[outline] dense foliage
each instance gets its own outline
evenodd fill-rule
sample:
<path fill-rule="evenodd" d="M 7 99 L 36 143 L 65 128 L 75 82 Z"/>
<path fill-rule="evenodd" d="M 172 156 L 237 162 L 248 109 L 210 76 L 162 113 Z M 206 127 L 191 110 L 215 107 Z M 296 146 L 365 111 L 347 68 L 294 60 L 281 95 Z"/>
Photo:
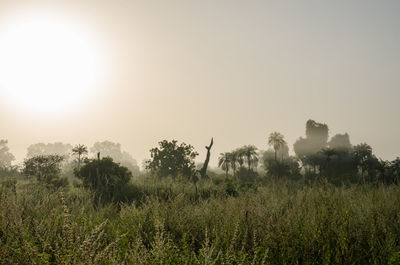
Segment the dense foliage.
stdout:
<path fill-rule="evenodd" d="M 61 168 L 61 164 L 65 157 L 58 155 L 39 155 L 31 158 L 26 159 L 24 162 L 23 173 L 27 176 L 34 176 L 41 183 L 43 183 L 49 186 L 57 187 L 62 186 L 67 186 L 67 180 L 63 178 L 60 178 Z"/>
<path fill-rule="evenodd" d="M 195 164 L 194 160 L 198 153 L 194 151 L 193 146 L 182 143 L 178 145 L 178 142 L 175 140 L 170 141 L 164 140 L 159 143 L 159 147 L 152 148 L 150 151 L 151 159 L 147 162 L 146 168 L 151 170 L 151 171 L 159 176 L 163 177 L 172 176 L 172 177 L 183 176 L 191 179 L 195 172 Z"/>
<path fill-rule="evenodd" d="M 93 191 L 96 197 L 96 199 L 102 202 L 109 202 L 117 200 L 117 201 L 121 200 L 121 193 L 128 183 L 132 175 L 130 171 L 125 167 L 121 166 L 113 161 L 113 159 L 109 157 L 105 157 L 101 159 L 86 159 L 83 166 L 75 170 L 75 175 L 83 181 L 83 187 L 87 188 Z"/>

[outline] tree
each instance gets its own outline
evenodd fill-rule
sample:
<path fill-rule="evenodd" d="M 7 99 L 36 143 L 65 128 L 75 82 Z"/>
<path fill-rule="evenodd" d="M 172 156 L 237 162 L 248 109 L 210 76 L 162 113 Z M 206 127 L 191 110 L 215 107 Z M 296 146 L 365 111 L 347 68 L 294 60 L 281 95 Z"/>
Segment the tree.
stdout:
<path fill-rule="evenodd" d="M 112 142 L 110 141 L 104 141 L 100 142 L 96 142 L 90 149 L 90 152 L 96 156 L 99 152 L 102 157 L 109 157 L 113 158 L 113 162 L 114 161 L 121 164 L 121 165 L 126 167 L 135 175 L 139 174 L 140 170 L 136 160 L 127 152 L 126 151 L 122 151 L 121 144 Z"/>
<path fill-rule="evenodd" d="M 104 203 L 109 202 L 114 202 L 124 200 L 123 196 L 124 194 L 123 190 L 130 180 L 132 175 L 128 168 L 114 162 L 112 158 L 108 157 L 104 157 L 101 159 L 85 159 L 84 164 L 81 168 L 75 170 L 75 175 L 82 180 L 84 187 L 93 191 L 97 199 Z"/>
<path fill-rule="evenodd" d="M 307 157 L 313 153 L 314 152 L 310 151 L 308 139 L 301 137 L 293 144 L 293 148 L 296 155 L 299 159 L 302 162 L 303 166 L 307 166 Z"/>
<path fill-rule="evenodd" d="M 241 148 L 239 148 L 234 151 L 235 155 L 236 153 L 236 158 L 239 165 L 239 168 L 242 168 L 244 164 L 245 158 L 245 151 L 243 147 Z"/>
<path fill-rule="evenodd" d="M 326 147 L 328 138 L 329 136 L 329 130 L 327 125 L 322 123 L 314 122 L 316 121 L 309 119 L 306 123 L 306 138 L 310 140 L 314 148 L 319 149 L 316 151 L 318 151 L 323 148 Z"/>
<path fill-rule="evenodd" d="M 346 133 L 344 134 L 337 134 L 331 138 L 331 139 L 328 144 L 329 146 L 329 148 L 334 149 L 338 151 L 350 152 L 352 148 L 352 144 L 351 146 L 349 135 Z"/>
<path fill-rule="evenodd" d="M 272 132 L 274 133 L 271 133 L 268 139 L 268 144 L 274 148 L 275 154 L 275 161 L 277 161 L 277 153 L 286 143 L 284 139 L 284 137 L 281 133 L 277 132 Z"/>
<path fill-rule="evenodd" d="M 245 155 L 248 166 L 248 170 L 251 171 L 254 166 L 256 167 L 258 163 L 259 159 L 258 158 L 257 148 L 253 145 L 243 146 L 243 152 Z"/>
<path fill-rule="evenodd" d="M 233 176 L 235 179 L 236 175 L 236 168 L 238 161 L 238 152 L 234 151 L 229 153 L 229 157 L 230 165 L 233 171 Z"/>
<path fill-rule="evenodd" d="M 159 147 L 152 148 L 150 151 L 151 155 L 151 159 L 146 163 L 146 168 L 150 170 L 154 173 L 161 177 L 171 176 L 175 178 L 179 175 L 181 175 L 191 180 L 195 172 L 195 165 L 194 160 L 199 153 L 195 152 L 193 146 L 182 143 L 179 146 L 177 140 L 168 141 L 164 140 L 159 143 Z"/>
<path fill-rule="evenodd" d="M 58 155 L 40 155 L 29 158 L 24 161 L 23 173 L 28 176 L 35 176 L 38 181 L 55 187 L 60 186 L 64 186 L 68 183 L 66 179 L 60 179 L 59 175 L 61 171 L 61 164 L 65 157 Z"/>
<path fill-rule="evenodd" d="M 93 146 L 90 149 L 91 153 L 95 154 L 99 153 L 104 157 L 109 157 L 113 158 L 114 161 L 118 161 L 122 160 L 123 155 L 122 154 L 121 145 L 120 143 L 116 143 L 109 141 L 103 141 L 101 142 L 95 142 Z"/>
<path fill-rule="evenodd" d="M 325 171 L 326 171 L 325 174 L 327 174 L 327 168 L 329 164 L 332 159 L 333 156 L 337 155 L 337 151 L 335 149 L 329 148 L 325 148 L 320 151 L 320 155 L 322 155 L 322 159 L 323 163 L 321 163 L 320 167 L 320 176 L 322 176 L 322 166 L 321 168 L 322 164 Z"/>
<path fill-rule="evenodd" d="M 15 160 L 15 158 L 13 154 L 9 152 L 8 141 L 6 140 L 0 140 L 0 168 L 3 168 L 10 167 L 13 160 Z"/>
<path fill-rule="evenodd" d="M 84 145 L 79 144 L 72 149 L 72 153 L 75 155 L 78 155 L 78 168 L 80 168 L 81 162 L 81 160 L 82 156 L 88 154 L 88 150 L 86 146 Z"/>
<path fill-rule="evenodd" d="M 231 153 L 227 152 L 223 153 L 221 153 L 219 158 L 218 159 L 218 167 L 219 167 L 225 171 L 226 175 L 227 178 L 228 176 L 228 172 L 230 168 L 230 163 Z"/>
<path fill-rule="evenodd" d="M 396 159 L 390 162 L 388 170 L 389 170 L 389 174 L 391 178 L 390 181 L 392 183 L 400 184 L 400 159 L 398 156 Z"/>
<path fill-rule="evenodd" d="M 265 151 L 261 151 L 261 161 L 264 168 L 266 170 L 268 169 L 268 165 L 276 161 L 275 158 L 275 152 L 272 148 L 269 149 Z M 280 156 L 282 162 L 283 161 L 290 159 L 292 158 L 289 155 L 289 148 L 286 143 L 284 146 L 279 149 L 277 153 L 277 157 L 279 158 Z"/>
<path fill-rule="evenodd" d="M 306 138 L 300 137 L 293 145 L 296 155 L 300 160 L 304 166 L 311 166 L 314 170 L 315 174 L 319 161 L 321 161 L 320 157 L 318 154 L 321 150 L 327 147 L 327 142 L 329 135 L 329 130 L 327 125 L 322 123 L 315 122 L 314 120 L 308 120 L 306 123 Z"/>
<path fill-rule="evenodd" d="M 213 138 L 211 138 L 211 141 L 209 146 L 205 146 L 207 153 L 205 161 L 202 167 L 199 172 L 201 177 L 203 179 L 207 177 L 207 170 L 210 157 L 210 151 L 213 145 Z"/>
<path fill-rule="evenodd" d="M 268 170 L 267 170 L 269 175 L 276 178 L 288 177 L 290 174 L 290 166 L 289 164 L 282 161 L 283 162 L 276 161 L 278 160 L 273 160 L 272 163 L 269 164 Z"/>
<path fill-rule="evenodd" d="M 380 181 L 385 184 L 389 181 L 387 181 L 386 173 L 390 168 L 391 163 L 388 161 L 384 161 L 386 160 L 379 159 L 379 164 L 378 162 L 377 168 L 380 174 Z"/>
<path fill-rule="evenodd" d="M 56 143 L 47 143 L 49 144 L 39 143 L 30 145 L 27 150 L 27 157 L 29 158 L 37 156 L 46 155 L 58 155 L 62 156 L 66 159 L 68 159 L 71 153 L 72 149 L 72 145 L 59 142 L 54 142 Z"/>
<path fill-rule="evenodd" d="M 372 147 L 365 143 L 362 143 L 355 146 L 354 145 L 353 156 L 357 165 L 360 169 L 361 173 L 361 179 L 364 183 L 365 177 L 364 173 L 368 170 L 370 163 L 371 165 L 371 160 L 373 160 Z"/>

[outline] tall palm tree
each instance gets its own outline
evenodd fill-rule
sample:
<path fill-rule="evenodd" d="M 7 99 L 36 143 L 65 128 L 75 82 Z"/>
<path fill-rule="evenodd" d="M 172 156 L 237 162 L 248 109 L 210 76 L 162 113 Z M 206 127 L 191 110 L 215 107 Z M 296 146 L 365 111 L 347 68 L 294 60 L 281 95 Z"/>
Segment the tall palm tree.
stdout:
<path fill-rule="evenodd" d="M 277 132 L 272 132 L 274 133 L 271 133 L 268 139 L 268 144 L 274 148 L 275 154 L 275 161 L 277 161 L 277 153 L 286 143 L 284 139 L 284 137 L 281 133 Z"/>
<path fill-rule="evenodd" d="M 252 145 L 248 145 L 248 146 L 243 147 L 243 151 L 245 155 L 248 166 L 248 170 L 251 171 L 253 166 L 257 166 L 259 160 L 258 157 L 257 149 L 256 147 Z"/>
<path fill-rule="evenodd" d="M 227 178 L 228 176 L 228 172 L 230 168 L 230 165 L 231 153 L 227 152 L 223 153 L 221 153 L 219 158 L 218 159 L 218 167 L 219 167 L 224 170 L 225 170 L 226 176 Z"/>
<path fill-rule="evenodd" d="M 332 157 L 338 154 L 337 150 L 333 149 L 328 147 L 321 150 L 317 155 L 319 154 L 321 157 L 321 162 L 319 166 L 320 168 L 320 175 L 322 178 L 323 169 L 325 172 L 323 173 L 327 174 L 326 170 L 328 166 L 328 165 L 332 159 Z M 326 175 L 325 177 L 327 177 Z"/>
<path fill-rule="evenodd" d="M 79 144 L 72 149 L 72 153 L 75 155 L 78 155 L 78 168 L 80 168 L 81 162 L 81 157 L 86 154 L 88 153 L 88 148 L 84 145 Z"/>
<path fill-rule="evenodd" d="M 238 152 L 234 151 L 228 154 L 231 154 L 229 155 L 230 165 L 233 171 L 233 176 L 235 179 L 236 175 L 236 166 L 238 162 Z"/>
<path fill-rule="evenodd" d="M 364 182 L 365 178 L 364 174 L 368 169 L 369 161 L 373 160 L 372 147 L 365 143 L 362 143 L 355 146 L 354 145 L 353 155 L 359 168 L 361 169 L 361 181 Z"/>
<path fill-rule="evenodd" d="M 236 158 L 239 165 L 239 168 L 242 168 L 244 164 L 245 156 L 245 152 L 244 147 L 240 147 L 242 148 L 239 148 L 234 151 L 236 154 Z"/>

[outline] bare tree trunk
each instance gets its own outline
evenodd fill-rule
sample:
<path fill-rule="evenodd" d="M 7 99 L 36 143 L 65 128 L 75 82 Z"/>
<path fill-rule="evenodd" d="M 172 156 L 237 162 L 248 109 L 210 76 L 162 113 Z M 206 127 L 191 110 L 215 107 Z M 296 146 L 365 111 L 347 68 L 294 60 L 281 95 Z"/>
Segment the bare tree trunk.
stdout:
<path fill-rule="evenodd" d="M 202 167 L 199 172 L 200 172 L 201 178 L 203 179 L 207 177 L 206 173 L 207 173 L 208 164 L 210 159 L 210 151 L 213 144 L 213 139 L 212 137 L 211 142 L 209 146 L 205 146 L 206 150 L 207 148 L 207 153 L 205 161 Z"/>

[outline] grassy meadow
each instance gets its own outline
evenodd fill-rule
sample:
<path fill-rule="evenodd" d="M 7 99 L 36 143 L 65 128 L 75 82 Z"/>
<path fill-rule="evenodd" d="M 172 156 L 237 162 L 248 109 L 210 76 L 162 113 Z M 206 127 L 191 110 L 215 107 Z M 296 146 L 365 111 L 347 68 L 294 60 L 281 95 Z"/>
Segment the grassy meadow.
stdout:
<path fill-rule="evenodd" d="M 357 184 L 337 187 L 325 181 L 317 181 L 311 184 L 304 184 L 300 181 L 259 179 L 256 185 L 240 186 L 237 182 L 227 181 L 222 176 L 200 181 L 196 183 L 144 176 L 130 180 L 130 202 L 99 204 L 91 192 L 78 185 L 55 189 L 46 187 L 32 178 L 22 177 L 2 180 L 0 191 L 0 263 L 5 264 L 389 264 L 398 264 L 400 247 L 400 189 L 397 185 L 367 184 Z"/>

